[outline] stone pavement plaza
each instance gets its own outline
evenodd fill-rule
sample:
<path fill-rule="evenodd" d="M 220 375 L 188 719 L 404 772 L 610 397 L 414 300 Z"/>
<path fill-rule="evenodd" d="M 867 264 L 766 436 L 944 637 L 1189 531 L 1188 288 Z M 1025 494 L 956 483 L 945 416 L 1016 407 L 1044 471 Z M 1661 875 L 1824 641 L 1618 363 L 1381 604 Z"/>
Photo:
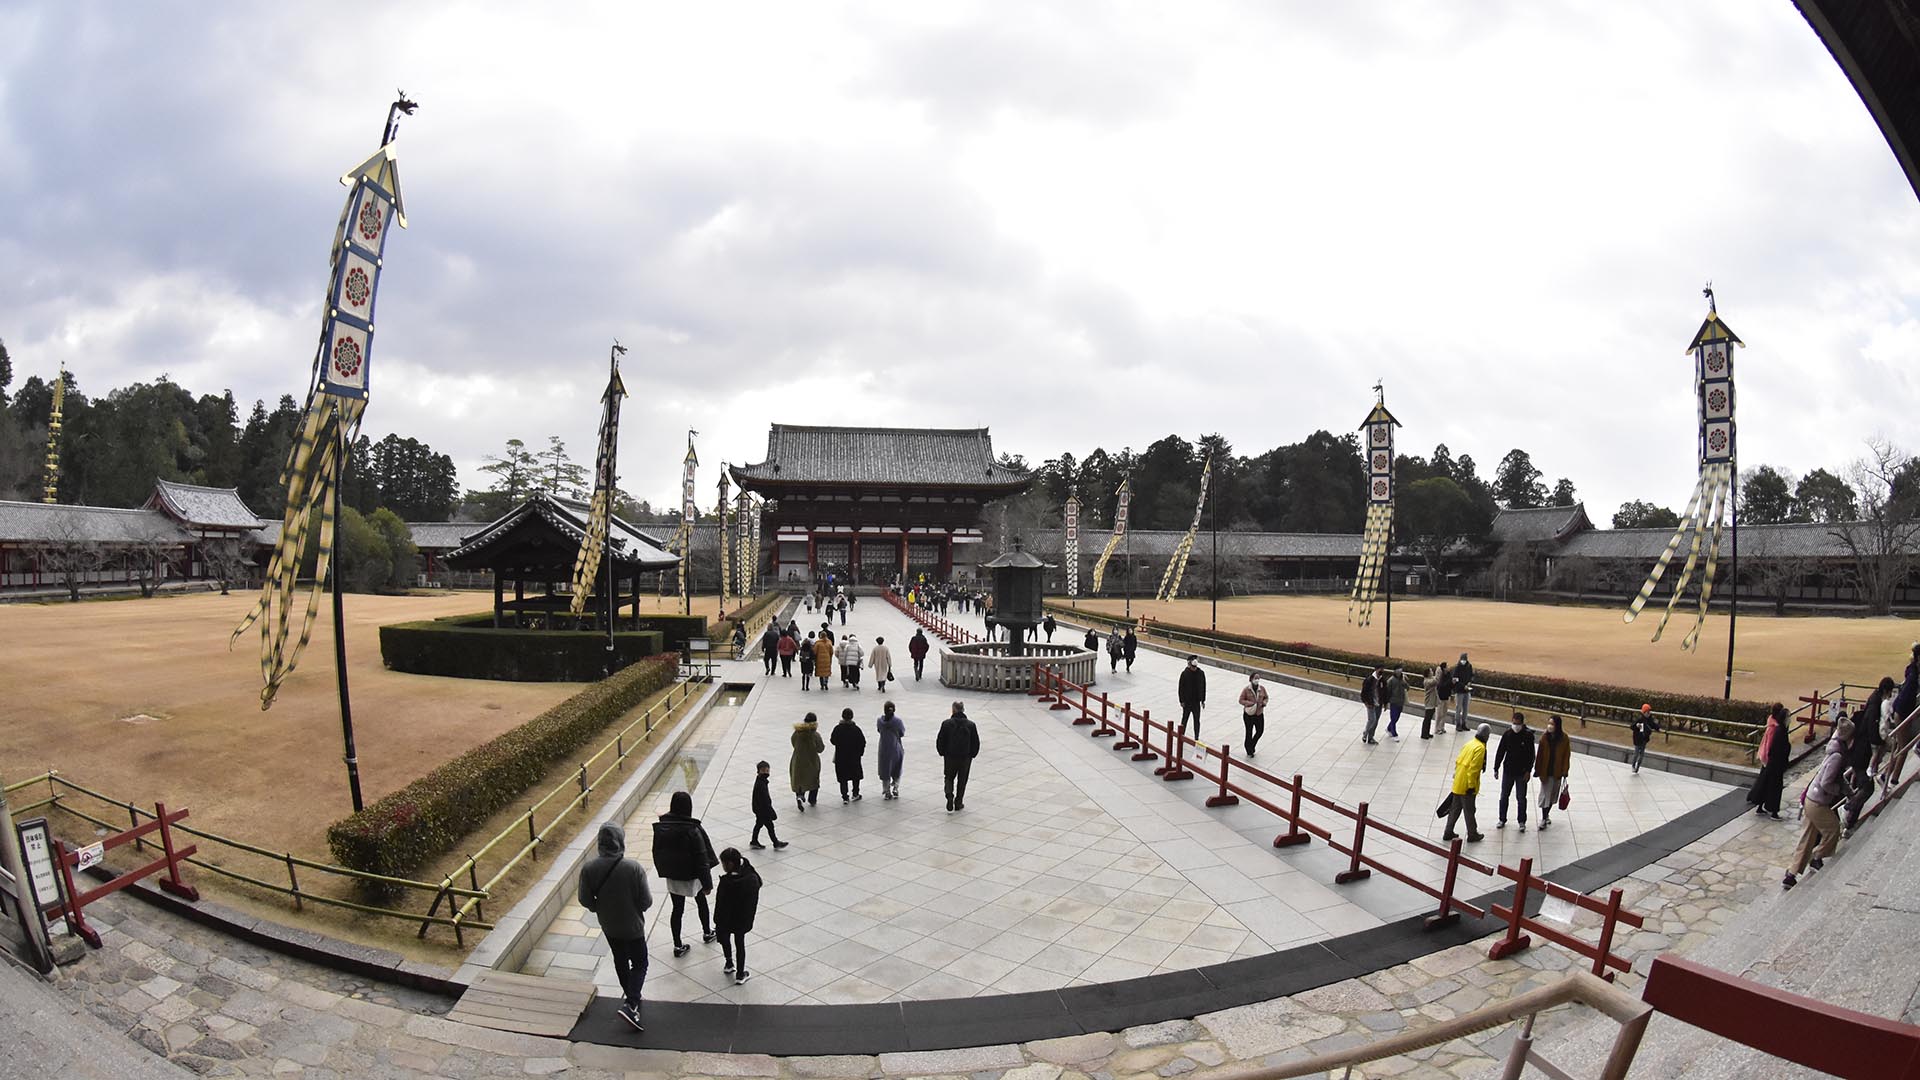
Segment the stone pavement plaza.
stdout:
<path fill-rule="evenodd" d="M 884 636 L 906 680 L 877 692 L 868 671 L 861 691 L 800 692 L 800 678 L 764 677 L 759 660 L 728 664 L 721 678 L 755 687 L 740 709 L 715 709 L 626 826 L 629 850 L 650 866 L 651 825 L 674 790 L 689 790 L 717 849 L 737 845 L 765 880 L 756 927 L 747 940 L 752 981 L 738 988 L 723 974 L 719 948 L 701 944 L 692 906 L 686 915 L 691 954 L 673 958 L 664 893 L 656 881 L 646 993 L 650 999 L 771 1004 L 853 1003 L 958 997 L 1061 988 L 1205 966 L 1372 928 L 1430 908 L 1433 900 L 1382 875 L 1341 887 L 1331 882 L 1346 860 L 1319 843 L 1277 852 L 1278 819 L 1253 805 L 1208 810 L 1206 781 L 1164 784 L 1151 770 L 1026 696 L 951 691 L 937 683 L 937 654 L 929 658 L 927 680 L 914 684 L 905 646 L 914 624 L 877 597 L 859 601 L 847 625 L 868 647 Z M 1402 739 L 1362 745 L 1363 709 L 1352 701 L 1270 683 L 1269 721 L 1256 763 L 1280 776 L 1303 773 L 1309 788 L 1437 841 L 1444 824 L 1433 817 L 1463 735 L 1449 732 L 1423 743 L 1413 714 L 1401 718 Z M 1723 785 L 1575 754 L 1571 776 L 1574 804 L 1546 831 L 1494 830 L 1496 785 L 1489 770 L 1479 805 L 1485 841 L 1466 849 L 1488 863 L 1530 857 L 1548 871 L 1618 844 L 1718 797 Z M 819 714 L 823 739 L 847 706 L 868 737 L 866 799 L 843 806 L 826 760 L 818 809 L 797 811 L 786 781 L 792 726 L 808 710 Z M 530 954 L 524 972 L 592 978 L 609 995 L 618 987 L 592 917 L 570 902 Z M 964 813 L 946 813 L 932 738 L 954 699 L 963 701 L 982 737 Z M 1096 689 L 1174 719 L 1180 659 L 1142 648 L 1132 672 L 1100 673 Z M 893 700 L 908 730 L 901 800 L 885 802 L 873 777 L 874 723 L 883 701 Z M 749 852 L 750 794 L 756 762 L 768 760 L 785 851 Z M 1239 674 L 1209 666 L 1205 737 L 1240 739 Z M 1375 834 L 1367 851 L 1387 851 L 1437 885 L 1443 861 Z M 1477 874 L 1463 873 L 1458 894 L 1469 897 L 1494 886 Z"/>

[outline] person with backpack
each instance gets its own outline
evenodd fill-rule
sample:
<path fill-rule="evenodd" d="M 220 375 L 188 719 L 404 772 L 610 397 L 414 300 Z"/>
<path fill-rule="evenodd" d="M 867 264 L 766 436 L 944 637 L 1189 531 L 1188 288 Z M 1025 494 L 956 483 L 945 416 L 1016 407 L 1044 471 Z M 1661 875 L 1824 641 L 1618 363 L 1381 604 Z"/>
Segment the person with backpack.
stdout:
<path fill-rule="evenodd" d="M 925 660 L 930 650 L 930 644 L 923 629 L 916 628 L 914 635 L 910 640 L 908 646 L 909 655 L 912 662 L 916 682 L 922 680 Z"/>
<path fill-rule="evenodd" d="M 866 743 L 864 734 L 854 720 L 853 709 L 847 708 L 842 711 L 840 720 L 831 733 L 830 741 L 834 747 L 834 768 L 843 803 L 862 800 L 859 785 L 864 776 L 863 759 Z"/>
<path fill-rule="evenodd" d="M 1533 731 L 1527 728 L 1524 714 L 1517 710 L 1513 712 L 1510 729 L 1502 733 L 1494 759 L 1493 768 L 1496 779 L 1501 781 L 1496 829 L 1504 829 L 1507 823 L 1509 795 L 1513 796 L 1517 811 L 1519 832 L 1525 832 L 1527 820 L 1527 788 L 1534 766 L 1535 744 Z M 1506 770 L 1502 780 L 1502 767 Z"/>
<path fill-rule="evenodd" d="M 1540 782 L 1541 830 L 1550 828 L 1551 816 L 1566 785 L 1571 763 L 1571 738 L 1564 733 L 1562 718 L 1555 713 L 1549 717 L 1547 730 L 1542 733 L 1536 745 L 1534 775 Z"/>
<path fill-rule="evenodd" d="M 797 650 L 797 657 L 802 677 L 802 691 L 808 691 L 811 687 L 811 678 L 815 664 L 815 637 L 813 633 L 809 632 L 804 642 L 799 643 Z"/>
<path fill-rule="evenodd" d="M 1631 732 L 1633 747 L 1630 761 L 1632 773 L 1637 774 L 1640 770 L 1647 746 L 1652 734 L 1660 730 L 1660 726 L 1653 714 L 1653 707 L 1649 704 L 1643 704 L 1631 723 Z"/>
<path fill-rule="evenodd" d="M 679 791 L 671 796 L 669 810 L 653 824 L 653 859 L 656 869 L 665 883 L 672 902 L 670 921 L 675 957 L 684 956 L 691 948 L 682 940 L 682 927 L 686 898 L 695 898 L 705 944 L 716 941 L 707 897 L 713 888 L 711 868 L 719 862 L 700 820 L 691 816 L 692 802 L 689 792 Z"/>
<path fill-rule="evenodd" d="M 649 966 L 644 916 L 653 903 L 644 867 L 625 855 L 625 833 L 618 823 L 606 822 L 597 833 L 597 855 L 582 865 L 578 885 L 578 900 L 582 907 L 595 914 L 611 954 L 623 1001 L 618 1015 L 637 1031 L 644 1031 L 641 1021 L 642 986 Z"/>
<path fill-rule="evenodd" d="M 1455 729 L 1462 732 L 1468 729 L 1469 711 L 1474 671 L 1466 652 L 1462 652 L 1458 663 L 1452 670 L 1452 687 L 1456 702 Z"/>
<path fill-rule="evenodd" d="M 753 929 L 762 881 L 754 867 L 736 848 L 730 847 L 719 854 L 723 873 L 718 885 L 714 906 L 714 924 L 725 962 L 723 973 L 732 975 L 736 986 L 745 984 L 750 977 L 746 956 L 745 935 Z"/>
<path fill-rule="evenodd" d="M 1852 748 L 1858 734 L 1852 721 L 1843 718 L 1838 722 L 1827 744 L 1822 761 L 1803 796 L 1803 830 L 1792 861 L 1782 881 L 1783 889 L 1791 889 L 1797 884 L 1799 875 L 1811 867 L 1815 872 L 1823 868 L 1825 859 L 1833 855 L 1841 839 L 1843 828 L 1837 808 L 1846 798 L 1848 789 L 1845 777 Z"/>

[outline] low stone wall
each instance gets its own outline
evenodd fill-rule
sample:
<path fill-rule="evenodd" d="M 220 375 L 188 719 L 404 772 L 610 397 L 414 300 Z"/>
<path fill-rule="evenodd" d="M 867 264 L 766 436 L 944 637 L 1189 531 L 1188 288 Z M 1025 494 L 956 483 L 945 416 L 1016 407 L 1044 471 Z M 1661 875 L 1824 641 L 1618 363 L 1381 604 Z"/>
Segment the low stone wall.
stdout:
<path fill-rule="evenodd" d="M 941 654 L 941 681 L 946 687 L 1008 693 L 1025 692 L 1033 687 L 1035 666 L 1042 665 L 1057 667 L 1065 678 L 1076 684 L 1093 685 L 1097 670 L 1097 654 L 1076 646 L 1028 643 L 1022 656 L 1008 656 L 1005 642 L 979 642 L 945 647 Z"/>

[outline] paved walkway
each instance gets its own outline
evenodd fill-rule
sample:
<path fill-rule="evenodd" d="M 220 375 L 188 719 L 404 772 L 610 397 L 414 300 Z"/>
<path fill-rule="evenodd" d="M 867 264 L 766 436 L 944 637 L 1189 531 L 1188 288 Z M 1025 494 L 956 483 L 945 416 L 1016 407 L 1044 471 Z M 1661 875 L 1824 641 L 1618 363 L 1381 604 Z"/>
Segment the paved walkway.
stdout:
<path fill-rule="evenodd" d="M 630 850 L 646 858 L 653 822 L 671 791 L 689 789 L 716 845 L 748 848 L 750 788 L 757 761 L 771 762 L 786 851 L 749 852 L 767 884 L 749 951 L 754 980 L 738 988 L 722 973 L 718 947 L 698 944 L 686 958 L 673 958 L 663 902 L 656 909 L 648 997 L 780 1005 L 933 999 L 1056 988 L 1200 967 L 1377 926 L 1429 907 L 1427 898 L 1382 876 L 1346 887 L 1330 883 L 1345 861 L 1318 843 L 1282 852 L 1271 848 L 1276 819 L 1254 806 L 1206 810 L 1204 781 L 1171 785 L 1025 696 L 954 692 L 938 685 L 936 656 L 925 682 L 914 684 L 904 648 L 913 624 L 876 597 L 857 606 L 847 627 L 869 646 L 884 636 L 907 679 L 886 690 L 800 692 L 800 677 L 767 679 L 757 661 L 729 665 L 723 678 L 757 685 L 743 708 L 717 711 L 692 738 L 684 760 L 627 824 Z M 1362 708 L 1353 702 L 1273 684 L 1260 765 L 1280 775 L 1303 772 L 1311 788 L 1435 840 L 1443 829 L 1430 810 L 1444 790 L 1462 734 L 1447 733 L 1424 743 L 1404 717 L 1402 740 L 1361 745 Z M 1470 850 L 1488 862 L 1530 856 L 1547 869 L 1594 854 L 1706 803 L 1726 790 L 1717 784 L 1575 755 L 1571 779 L 1575 803 L 1547 832 L 1494 831 L 1494 798 L 1480 800 L 1486 841 Z M 799 813 L 784 783 L 793 721 L 809 710 L 820 715 L 825 738 L 842 708 L 851 708 L 870 741 L 881 701 L 894 700 L 909 730 L 902 800 L 884 802 L 870 779 L 862 802 L 842 805 L 826 765 L 820 806 Z M 569 904 L 533 952 L 524 971 L 591 976 L 610 993 L 617 983 L 589 915 Z M 932 736 L 954 700 L 963 700 L 983 739 L 964 813 L 945 813 Z M 1166 717 L 1178 715 L 1174 688 L 1180 661 L 1143 650 L 1132 672 L 1100 673 L 1098 689 Z M 1207 737 L 1240 736 L 1236 696 L 1244 677 L 1210 667 Z M 1375 838 L 1382 843 L 1437 884 L 1442 860 Z M 1491 884 L 1467 874 L 1459 891 L 1469 896 Z"/>
<path fill-rule="evenodd" d="M 1210 1080 L 1250 1064 L 1277 1063 L 1369 1041 L 1384 1033 L 1425 1027 L 1549 981 L 1572 963 L 1567 953 L 1543 946 L 1501 962 L 1486 959 L 1487 938 L 1296 996 L 1174 1022 L 1041 1042 L 922 1053 L 782 1058 L 624 1049 L 502 1034 L 444 1020 L 451 1001 L 349 977 L 240 943 L 122 895 L 88 909 L 107 945 L 57 976 L 58 1010 L 18 1006 L 12 982 L 0 983 L 0 1047 L 22 1047 L 25 1064 L 53 1075 L 75 1058 L 44 1040 L 45 1025 L 70 1023 L 64 1044 L 90 1039 L 95 1045 L 80 1066 L 128 1061 L 126 1051 L 145 1046 L 162 1075 L 178 1075 L 161 1057 L 201 1075 L 384 1078 L 561 1075 L 577 1080 L 716 1077 L 847 1078 L 940 1076 L 960 1080 Z M 1624 944 L 1641 970 L 1658 949 L 1691 954 L 1722 937 L 1736 912 L 1752 903 L 1762 922 L 1774 906 L 1853 910 L 1858 894 L 1843 886 L 1856 853 L 1843 851 L 1840 865 L 1780 898 L 1779 861 L 1797 833 L 1797 825 L 1746 816 L 1622 882 L 1649 923 Z M 1486 1075 L 1513 1037 L 1507 1030 L 1375 1063 L 1355 1075 L 1435 1080 Z M 1538 1036 L 1549 1047 L 1586 1032 L 1591 1015 L 1564 1008 L 1543 1017 Z M 1628 974 L 1621 985 L 1636 989 L 1640 976 Z"/>

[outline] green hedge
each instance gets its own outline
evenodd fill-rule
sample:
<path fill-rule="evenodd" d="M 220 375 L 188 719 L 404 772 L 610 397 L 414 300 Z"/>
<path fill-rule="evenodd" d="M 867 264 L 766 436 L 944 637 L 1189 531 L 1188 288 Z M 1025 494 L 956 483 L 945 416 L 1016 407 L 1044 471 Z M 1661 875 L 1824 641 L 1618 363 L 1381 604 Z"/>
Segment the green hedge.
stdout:
<path fill-rule="evenodd" d="M 790 599 L 786 593 L 766 592 L 755 598 L 752 602 L 725 615 L 720 621 L 719 633 L 714 642 L 717 647 L 723 647 L 731 642 L 735 625 L 749 625 L 763 613 Z"/>
<path fill-rule="evenodd" d="M 1570 719 L 1580 718 L 1627 723 L 1643 704 L 1652 704 L 1668 729 L 1748 742 L 1756 738 L 1770 704 L 1492 670 L 1475 665 L 1475 700 L 1503 702 L 1527 711 L 1558 712 Z M 1249 635 L 1155 622 L 1152 630 L 1258 649 L 1298 654 L 1331 662 L 1366 666 L 1404 664 L 1412 686 L 1423 690 L 1426 673 L 1439 658 L 1409 659 L 1336 649 L 1303 642 L 1286 642 Z M 1117 624 L 1124 620 L 1048 602 L 1048 608 L 1078 620 Z M 1529 697 L 1535 694 L 1572 699 L 1585 705 L 1577 708 L 1571 703 L 1546 703 Z"/>
<path fill-rule="evenodd" d="M 448 851 L 474 828 L 510 804 L 541 779 L 549 767 L 578 750 L 618 718 L 673 681 L 678 669 L 678 655 L 668 654 L 634 664 L 590 686 L 525 723 L 469 751 L 328 828 L 328 844 L 335 858 L 344 866 L 390 876 L 409 876 Z"/>
<path fill-rule="evenodd" d="M 593 681 L 606 675 L 606 634 L 596 631 L 550 630 L 521 630 L 491 627 L 491 615 L 469 615 L 381 626 L 380 641 L 383 661 L 389 669 L 418 674 L 513 681 Z M 664 634 L 658 630 L 621 631 L 615 634 L 615 665 L 621 668 L 667 651 Z"/>
<path fill-rule="evenodd" d="M 660 632 L 663 636 L 666 649 L 685 652 L 689 639 L 707 637 L 708 623 L 705 615 L 652 614 L 641 616 L 638 620 L 622 619 L 622 625 L 636 625 L 639 630 Z"/>

